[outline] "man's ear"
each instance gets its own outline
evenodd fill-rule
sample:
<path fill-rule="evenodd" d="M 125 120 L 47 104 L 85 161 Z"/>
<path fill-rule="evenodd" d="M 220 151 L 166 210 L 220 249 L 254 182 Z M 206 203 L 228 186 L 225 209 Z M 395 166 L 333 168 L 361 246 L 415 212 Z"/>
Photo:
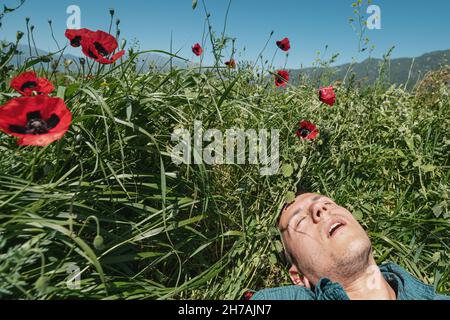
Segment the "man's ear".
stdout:
<path fill-rule="evenodd" d="M 300 274 L 296 266 L 294 265 L 293 264 L 289 270 L 290 277 L 294 285 L 303 286 L 309 289 L 311 288 L 309 280 L 304 275 Z"/>

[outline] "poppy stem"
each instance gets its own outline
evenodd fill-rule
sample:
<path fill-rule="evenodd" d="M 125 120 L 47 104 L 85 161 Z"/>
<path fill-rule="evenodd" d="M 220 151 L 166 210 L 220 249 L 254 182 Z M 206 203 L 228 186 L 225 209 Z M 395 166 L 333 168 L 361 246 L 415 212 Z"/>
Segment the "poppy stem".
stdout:
<path fill-rule="evenodd" d="M 27 44 L 28 42 L 29 52 L 30 56 L 32 56 L 32 50 L 30 38 L 30 34 L 29 23 L 30 19 L 28 18 L 26 18 L 27 37 Z M 34 66 L 32 66 L 32 69 L 35 70 Z"/>
<path fill-rule="evenodd" d="M 110 20 L 110 24 L 108 33 L 111 34 L 112 27 L 113 23 L 114 15 L 114 11 L 112 10 L 110 10 L 110 18 L 111 16 Z"/>
<path fill-rule="evenodd" d="M 35 252 L 35 253 L 39 254 L 40 258 L 41 258 L 40 275 L 42 277 L 44 276 L 45 272 L 45 256 L 42 251 L 36 248 L 32 248 L 31 251 L 31 252 Z"/>
<path fill-rule="evenodd" d="M 33 155 L 33 159 L 31 165 L 31 170 L 28 179 L 32 181 L 34 180 L 35 170 L 37 160 L 38 156 L 38 147 L 34 147 Z"/>
<path fill-rule="evenodd" d="M 205 48 L 206 46 L 206 38 L 208 37 L 209 31 L 206 34 L 207 19 L 205 19 L 204 24 L 202 38 L 202 47 Z M 203 54 L 200 58 L 200 62 L 199 73 L 201 73 L 203 60 Z"/>
<path fill-rule="evenodd" d="M 87 77 L 91 76 L 92 70 L 94 66 L 94 62 L 90 63 L 91 62 L 87 61 L 88 65 L 88 72 Z"/>
<path fill-rule="evenodd" d="M 100 235 L 100 224 L 99 219 L 95 216 L 92 215 L 88 217 L 85 221 L 85 223 L 89 223 L 87 222 L 92 219 L 93 220 L 94 220 L 96 224 L 97 236 Z"/>
<path fill-rule="evenodd" d="M 55 37 L 54 32 L 52 25 L 52 21 L 50 20 L 48 21 L 52 37 L 57 46 L 59 52 L 61 50 L 60 46 L 58 42 Z"/>
<path fill-rule="evenodd" d="M 261 62 L 262 60 L 262 55 L 265 50 L 267 47 L 269 43 L 272 38 L 273 34 L 273 32 L 271 32 L 269 37 L 266 42 L 264 46 L 258 55 L 258 57 L 255 61 L 252 67 L 253 70 L 255 68 L 259 57 L 261 57 Z"/>
<path fill-rule="evenodd" d="M 271 69 L 273 69 L 273 66 L 276 55 L 279 49 L 277 46 L 277 49 L 275 51 L 271 61 L 270 68 Z"/>
<path fill-rule="evenodd" d="M 60 63 L 64 55 L 64 52 L 67 47 L 68 46 L 64 47 L 57 61 L 56 66 L 52 71 L 52 73 L 49 78 L 51 80 L 55 74 Z M 56 76 L 55 77 L 56 79 Z"/>

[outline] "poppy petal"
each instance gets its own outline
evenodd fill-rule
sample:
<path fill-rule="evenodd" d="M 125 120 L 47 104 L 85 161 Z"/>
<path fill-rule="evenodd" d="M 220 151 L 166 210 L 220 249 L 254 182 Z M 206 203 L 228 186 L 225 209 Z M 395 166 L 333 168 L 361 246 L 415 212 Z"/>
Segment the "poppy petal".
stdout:
<path fill-rule="evenodd" d="M 104 55 L 108 55 L 114 52 L 118 47 L 118 43 L 115 37 L 110 34 L 100 30 L 98 30 L 92 34 L 91 35 L 90 40 L 94 45 L 99 53 L 100 53 L 104 50 Z"/>
<path fill-rule="evenodd" d="M 330 106 L 332 106 L 335 104 L 336 98 L 336 94 L 335 94 L 333 86 L 329 86 L 329 87 L 320 88 L 319 91 L 319 100 L 324 103 Z"/>
<path fill-rule="evenodd" d="M 87 38 L 81 41 L 82 52 L 88 57 L 92 59 L 101 64 L 112 64 L 126 53 L 123 50 L 118 52 L 111 57 L 109 57 L 118 47 L 117 40 L 110 34 L 99 30 L 94 32 Z"/>
<path fill-rule="evenodd" d="M 199 43 L 196 43 L 192 48 L 192 52 L 197 56 L 201 56 L 203 52 L 203 49 Z"/>
<path fill-rule="evenodd" d="M 42 78 L 38 78 L 38 89 L 37 91 L 42 94 L 48 94 L 52 93 L 55 89 L 53 85 L 48 79 Z"/>
<path fill-rule="evenodd" d="M 62 99 L 49 97 L 45 95 L 39 95 L 40 96 L 14 98 L 4 105 L 0 107 L 0 131 L 19 138 L 18 143 L 20 145 L 45 146 L 63 137 L 68 130 L 72 121 L 72 115 Z"/>
<path fill-rule="evenodd" d="M 289 80 L 289 74 L 287 71 L 283 70 L 278 70 L 275 76 L 275 83 L 276 87 L 285 87 L 287 83 Z"/>
<path fill-rule="evenodd" d="M 82 41 L 84 41 L 92 35 L 93 31 L 92 31 L 88 29 L 85 28 L 81 29 L 67 29 L 65 33 L 66 38 L 68 38 L 72 47 L 80 47 L 82 43 Z"/>
<path fill-rule="evenodd" d="M 12 79 L 10 86 L 12 88 L 21 94 L 25 96 L 29 96 L 32 95 L 33 90 L 38 86 L 38 79 L 36 74 L 33 70 L 28 72 L 24 72 Z"/>
<path fill-rule="evenodd" d="M 317 126 L 310 122 L 305 120 L 303 120 L 299 122 L 299 128 L 296 133 L 296 134 L 300 139 L 305 140 L 313 140 L 318 136 L 319 132 L 317 128 Z"/>
<path fill-rule="evenodd" d="M 276 42 L 277 46 L 282 50 L 285 51 L 289 51 L 291 47 L 290 44 L 290 40 L 287 38 L 285 38 L 281 40 Z"/>
<path fill-rule="evenodd" d="M 96 60 L 98 63 L 103 64 L 111 64 L 115 62 L 123 56 L 124 56 L 125 52 L 125 49 L 114 54 L 111 58 L 107 59 L 108 58 L 103 58 L 103 57 Z"/>
<path fill-rule="evenodd" d="M 35 92 L 39 94 L 48 94 L 54 91 L 54 87 L 52 83 L 48 80 L 44 78 L 38 78 L 35 72 L 30 71 L 22 73 L 16 77 L 12 80 L 10 86 L 18 92 L 24 96 L 31 96 Z"/>

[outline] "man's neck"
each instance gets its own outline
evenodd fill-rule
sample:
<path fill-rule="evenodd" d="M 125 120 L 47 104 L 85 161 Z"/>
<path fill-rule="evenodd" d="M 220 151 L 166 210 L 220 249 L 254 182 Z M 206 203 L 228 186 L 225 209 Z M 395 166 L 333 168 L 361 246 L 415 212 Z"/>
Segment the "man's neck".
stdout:
<path fill-rule="evenodd" d="M 389 284 L 384 278 L 380 270 L 374 261 L 369 266 L 366 270 L 356 277 L 350 281 L 342 283 L 344 289 L 351 300 L 396 300 L 396 293 Z"/>

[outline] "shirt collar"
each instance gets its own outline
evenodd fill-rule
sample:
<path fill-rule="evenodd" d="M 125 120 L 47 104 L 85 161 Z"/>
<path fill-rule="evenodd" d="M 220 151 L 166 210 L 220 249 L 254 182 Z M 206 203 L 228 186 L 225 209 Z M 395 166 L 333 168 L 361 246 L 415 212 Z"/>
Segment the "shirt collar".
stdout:
<path fill-rule="evenodd" d="M 380 266 L 380 271 L 385 279 L 392 288 L 396 294 L 397 300 L 403 300 L 432 299 L 434 295 L 434 288 L 419 281 L 402 268 L 395 264 L 391 263 L 387 263 Z M 317 300 L 349 300 L 349 298 L 342 286 L 338 283 L 333 282 L 327 278 L 321 278 L 319 281 L 314 291 Z"/>

